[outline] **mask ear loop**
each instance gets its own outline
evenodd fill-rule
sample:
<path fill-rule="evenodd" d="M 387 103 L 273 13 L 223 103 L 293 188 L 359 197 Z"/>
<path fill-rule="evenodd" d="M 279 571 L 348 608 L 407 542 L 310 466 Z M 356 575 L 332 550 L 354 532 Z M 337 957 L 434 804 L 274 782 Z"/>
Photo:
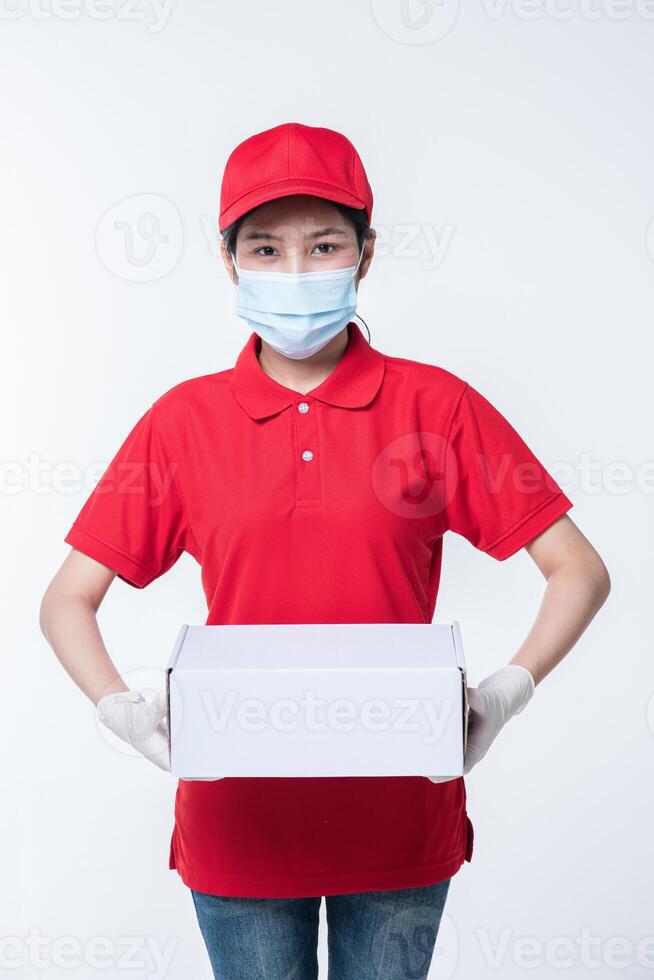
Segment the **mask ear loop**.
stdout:
<path fill-rule="evenodd" d="M 355 277 L 361 263 L 365 249 L 365 241 L 364 239 L 360 252 L 359 258 L 356 266 L 354 270 L 352 276 L 352 280 Z"/>
<path fill-rule="evenodd" d="M 365 240 L 364 240 L 357 265 L 354 270 L 352 278 L 355 276 L 361 262 L 365 249 Z M 355 317 L 361 320 L 365 326 L 366 330 L 368 333 L 368 342 L 371 343 L 371 336 L 370 331 L 366 322 L 363 318 L 359 313 L 355 313 Z"/>

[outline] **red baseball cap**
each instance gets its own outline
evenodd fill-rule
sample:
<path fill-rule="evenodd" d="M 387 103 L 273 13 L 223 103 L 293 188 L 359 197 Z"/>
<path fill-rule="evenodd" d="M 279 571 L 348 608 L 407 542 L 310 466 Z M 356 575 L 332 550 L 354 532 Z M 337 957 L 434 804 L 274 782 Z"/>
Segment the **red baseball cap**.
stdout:
<path fill-rule="evenodd" d="M 219 230 L 224 229 L 249 210 L 266 202 L 294 194 L 305 194 L 330 200 L 365 211 L 369 222 L 372 214 L 373 196 L 362 162 L 356 149 L 346 137 L 333 130 L 296 123 L 285 123 L 250 137 L 236 147 L 228 158 L 222 179 L 220 199 Z"/>

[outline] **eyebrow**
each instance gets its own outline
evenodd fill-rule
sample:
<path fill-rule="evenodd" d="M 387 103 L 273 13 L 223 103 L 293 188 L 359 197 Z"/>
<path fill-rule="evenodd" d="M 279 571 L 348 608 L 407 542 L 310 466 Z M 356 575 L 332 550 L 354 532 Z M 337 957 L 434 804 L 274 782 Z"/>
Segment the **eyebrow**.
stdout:
<path fill-rule="evenodd" d="M 328 235 L 340 235 L 345 236 L 347 233 L 344 228 L 337 226 L 330 226 L 310 233 L 305 236 L 306 238 L 315 239 Z M 280 241 L 280 237 L 264 231 L 259 231 L 253 230 L 244 234 L 243 238 L 248 241 L 253 240 Z"/>
<path fill-rule="evenodd" d="M 326 235 L 346 235 L 347 233 L 344 228 L 337 226 L 330 226 L 311 233 L 305 237 L 314 238 L 314 239 Z"/>

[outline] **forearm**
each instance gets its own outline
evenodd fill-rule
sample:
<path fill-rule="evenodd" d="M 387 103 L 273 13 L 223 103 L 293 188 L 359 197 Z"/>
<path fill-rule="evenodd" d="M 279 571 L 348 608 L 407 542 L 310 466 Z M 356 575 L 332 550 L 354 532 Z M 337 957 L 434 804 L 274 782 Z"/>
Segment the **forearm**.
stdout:
<path fill-rule="evenodd" d="M 101 635 L 93 605 L 82 596 L 55 592 L 43 598 L 40 614 L 41 630 L 64 668 L 75 683 L 95 704 L 105 694 L 129 690 L 110 658 Z"/>
<path fill-rule="evenodd" d="M 601 562 L 568 561 L 556 567 L 549 576 L 538 613 L 531 629 L 510 663 L 525 667 L 531 672 L 537 685 L 565 657 L 586 629 L 607 598 L 610 590 L 610 584 L 606 570 Z"/>

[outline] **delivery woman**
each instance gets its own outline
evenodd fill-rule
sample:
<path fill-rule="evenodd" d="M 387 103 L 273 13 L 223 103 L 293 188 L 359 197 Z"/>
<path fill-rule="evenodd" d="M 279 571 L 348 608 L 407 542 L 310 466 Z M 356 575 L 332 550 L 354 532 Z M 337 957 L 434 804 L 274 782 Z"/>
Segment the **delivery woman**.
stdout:
<path fill-rule="evenodd" d="M 350 141 L 333 130 L 288 123 L 250 137 L 231 153 L 223 175 L 219 226 L 223 262 L 236 288 L 237 312 L 252 330 L 233 367 L 180 382 L 158 398 L 137 421 L 66 535 L 71 551 L 43 597 L 40 626 L 66 670 L 97 707 L 101 720 L 163 769 L 168 769 L 164 706 L 128 689 L 106 652 L 97 624 L 96 612 L 114 577 L 143 589 L 187 552 L 199 562 L 208 609 L 207 624 L 432 622 L 440 577 L 443 536 L 454 531 L 500 562 L 525 547 L 548 582 L 534 626 L 514 657 L 469 691 L 471 711 L 465 773 L 482 758 L 505 723 L 526 706 L 536 686 L 569 651 L 609 594 L 610 582 L 602 559 L 566 514 L 572 503 L 503 415 L 474 386 L 440 366 L 384 354 L 371 345 L 354 320 L 359 286 L 373 259 L 372 194 L 361 159 Z M 439 781 L 436 777 L 258 778 L 178 781 L 169 862 L 189 887 L 216 978 L 317 977 L 317 934 L 321 896 L 326 897 L 331 975 L 343 978 L 426 976 L 451 877 L 472 854 L 473 836 L 463 777 Z"/>

